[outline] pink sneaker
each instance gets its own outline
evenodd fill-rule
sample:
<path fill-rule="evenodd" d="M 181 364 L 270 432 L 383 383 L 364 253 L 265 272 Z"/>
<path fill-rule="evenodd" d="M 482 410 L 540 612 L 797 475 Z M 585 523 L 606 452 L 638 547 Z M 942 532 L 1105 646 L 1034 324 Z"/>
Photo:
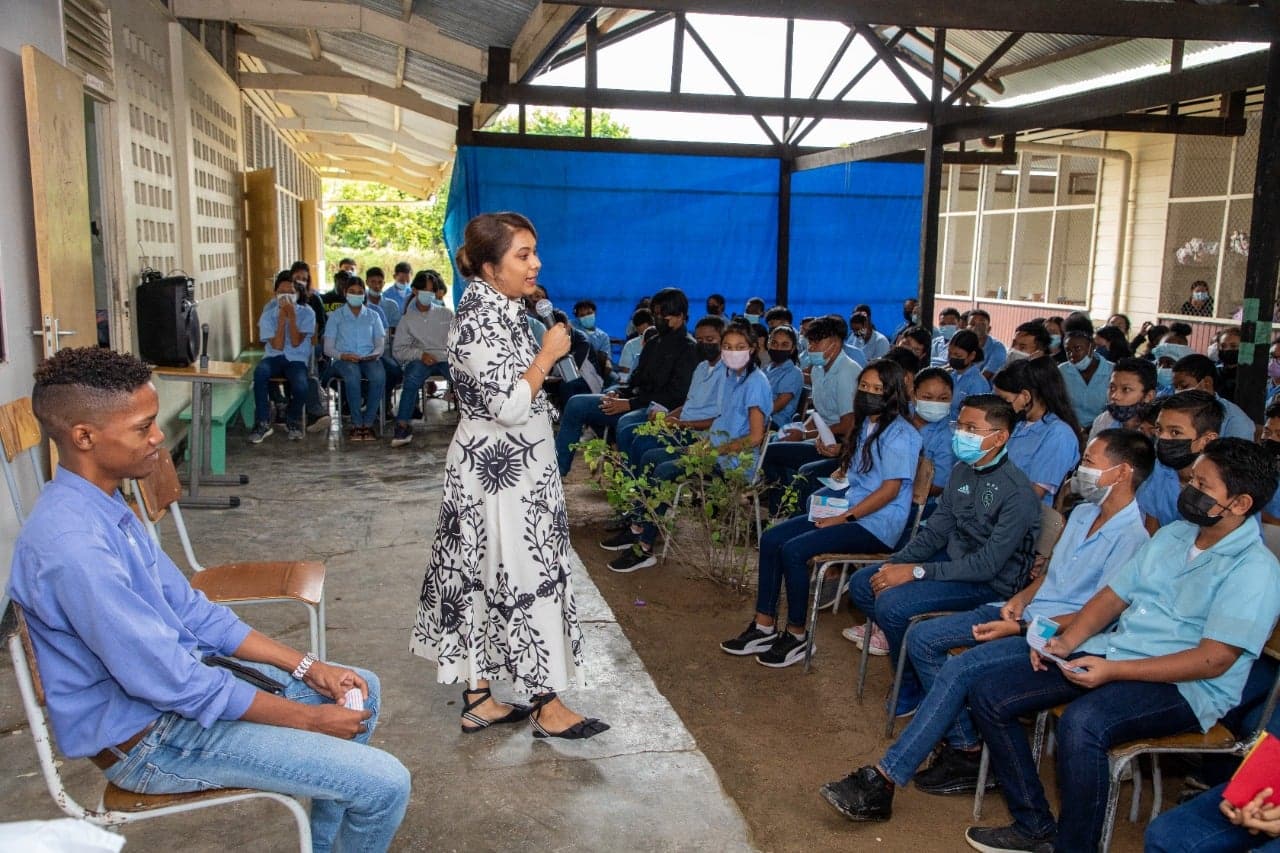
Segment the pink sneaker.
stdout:
<path fill-rule="evenodd" d="M 889 653 L 889 646 L 886 635 L 877 626 L 872 632 L 869 651 L 871 655 L 880 656 L 887 656 Z"/>
<path fill-rule="evenodd" d="M 854 644 L 859 648 L 861 648 L 866 629 L 865 624 L 844 628 L 841 633 L 844 638 Z"/>

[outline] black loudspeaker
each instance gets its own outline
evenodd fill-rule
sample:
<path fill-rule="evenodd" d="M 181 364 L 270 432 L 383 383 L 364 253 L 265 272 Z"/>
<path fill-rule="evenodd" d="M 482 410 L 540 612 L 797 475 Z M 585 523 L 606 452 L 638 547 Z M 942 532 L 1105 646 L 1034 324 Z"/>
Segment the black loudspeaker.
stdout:
<path fill-rule="evenodd" d="M 147 276 L 136 289 L 134 312 L 138 328 L 140 357 L 150 363 L 163 366 L 187 366 L 195 362 L 199 353 L 200 323 L 197 312 L 193 278 L 179 276 L 167 277 Z"/>

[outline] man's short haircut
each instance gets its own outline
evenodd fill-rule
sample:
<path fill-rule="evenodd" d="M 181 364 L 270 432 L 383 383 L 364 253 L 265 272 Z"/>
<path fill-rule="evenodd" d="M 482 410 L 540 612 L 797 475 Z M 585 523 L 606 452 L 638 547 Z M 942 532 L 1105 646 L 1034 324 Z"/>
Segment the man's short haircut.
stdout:
<path fill-rule="evenodd" d="M 847 322 L 841 315 L 837 314 L 824 315 L 835 322 L 837 326 L 841 340 L 843 341 L 848 338 L 850 330 Z"/>
<path fill-rule="evenodd" d="M 892 347 L 886 354 L 884 358 L 900 365 L 908 376 L 914 375 L 920 368 L 920 359 L 915 353 L 904 347 Z"/>
<path fill-rule="evenodd" d="M 955 317 L 958 321 L 961 315 L 958 309 L 951 307 L 945 307 L 940 313 L 940 317 L 946 317 L 948 316 Z"/>
<path fill-rule="evenodd" d="M 1051 336 L 1043 322 L 1038 322 L 1032 321 L 1018 325 L 1015 330 L 1015 337 L 1020 334 L 1025 334 L 1031 336 L 1036 343 L 1037 349 L 1043 352 L 1048 353 L 1051 347 Z"/>
<path fill-rule="evenodd" d="M 358 286 L 363 290 L 367 290 L 367 288 L 364 280 L 358 276 L 352 275 L 346 279 L 343 292 L 344 293 L 352 287 Z"/>
<path fill-rule="evenodd" d="M 334 288 L 337 294 L 342 295 L 345 291 L 350 279 L 353 277 L 352 274 L 342 270 L 338 270 L 334 275 Z"/>
<path fill-rule="evenodd" d="M 1150 475 L 1156 460 L 1153 442 L 1140 431 L 1116 428 L 1100 431 L 1094 439 L 1103 441 L 1108 459 L 1115 464 L 1128 464 L 1133 470 L 1131 485 L 1135 491 Z"/>
<path fill-rule="evenodd" d="M 631 318 L 631 326 L 636 327 L 643 325 L 654 325 L 654 318 L 652 312 L 646 308 L 635 310 Z"/>
<path fill-rule="evenodd" d="M 722 336 L 728 325 L 723 317 L 712 315 L 707 315 L 698 320 L 694 327 L 695 331 L 699 328 L 706 327 L 710 327 L 715 328 Z"/>
<path fill-rule="evenodd" d="M 1014 426 L 1015 414 L 1011 404 L 995 394 L 978 394 L 965 397 L 960 408 L 972 408 L 982 411 L 985 415 L 987 421 L 992 427 L 1011 432 Z"/>
<path fill-rule="evenodd" d="M 1207 378 L 1216 381 L 1217 371 L 1215 363 L 1205 355 L 1197 353 L 1193 353 L 1183 357 L 1176 361 L 1173 367 L 1173 374 L 1181 373 L 1192 376 L 1199 382 Z"/>
<path fill-rule="evenodd" d="M 1154 390 L 1157 385 L 1157 369 L 1153 363 L 1145 359 L 1130 357 L 1117 360 L 1112 373 L 1128 373 L 1136 375 L 1140 381 L 1144 392 Z"/>
<path fill-rule="evenodd" d="M 1229 496 L 1248 494 L 1252 499 L 1252 505 L 1248 515 L 1252 516 L 1262 510 L 1275 494 L 1277 487 L 1278 472 L 1272 455 L 1258 444 L 1241 438 L 1227 437 L 1211 441 L 1202 452 L 1203 456 L 1214 464 L 1226 486 Z"/>
<path fill-rule="evenodd" d="M 1064 337 L 1068 333 L 1074 331 L 1084 331 L 1091 339 L 1095 333 L 1094 325 L 1088 314 L 1082 311 L 1072 311 L 1062 323 Z"/>
<path fill-rule="evenodd" d="M 716 301 L 722 308 L 726 305 L 726 300 L 725 296 L 719 293 L 713 293 L 708 296 L 706 301 Z"/>
<path fill-rule="evenodd" d="M 760 297 L 751 297 L 746 300 L 745 306 L 748 308 L 753 305 L 758 304 L 762 310 L 767 306 L 764 299 Z"/>
<path fill-rule="evenodd" d="M 280 284 L 287 282 L 292 285 L 292 271 L 288 270 L 282 270 L 277 273 L 274 282 L 273 289 L 278 288 Z"/>
<path fill-rule="evenodd" d="M 385 274 L 382 268 L 375 266 L 366 270 L 365 277 L 366 282 L 370 278 L 376 277 L 385 279 Z"/>
<path fill-rule="evenodd" d="M 901 338 L 908 338 L 918 343 L 926 352 L 930 351 L 932 343 L 932 337 L 930 333 L 921 326 L 910 326 L 902 331 L 899 336 Z"/>
<path fill-rule="evenodd" d="M 968 312 L 970 319 L 974 317 L 981 317 L 990 322 L 991 318 L 990 314 L 985 309 L 977 308 L 978 309 L 973 309 Z"/>
<path fill-rule="evenodd" d="M 305 271 L 310 275 L 310 265 L 305 261 L 297 260 L 290 266 L 290 273 L 301 271 Z"/>
<path fill-rule="evenodd" d="M 933 380 L 939 380 L 944 382 L 948 388 L 954 390 L 954 381 L 950 372 L 941 367 L 930 366 L 920 370 L 915 374 L 914 381 L 915 388 L 918 389 L 923 383 Z"/>
<path fill-rule="evenodd" d="M 763 318 L 766 324 L 772 321 L 780 320 L 789 326 L 793 321 L 793 315 L 790 309 L 784 306 L 775 306 L 767 311 Z"/>
<path fill-rule="evenodd" d="M 1264 419 L 1270 419 L 1276 417 L 1280 417 L 1280 400 L 1276 400 L 1267 406 L 1264 415 Z"/>
<path fill-rule="evenodd" d="M 356 261 L 352 258 L 348 257 L 343 257 L 339 262 L 339 266 L 346 264 L 356 265 Z"/>
<path fill-rule="evenodd" d="M 843 321 L 836 317 L 830 315 L 816 318 L 812 321 L 805 333 L 805 338 L 811 343 L 831 338 L 837 338 L 843 342 L 846 335 L 843 330 L 844 326 Z"/>
<path fill-rule="evenodd" d="M 394 267 L 394 274 L 398 274 L 403 273 L 412 275 L 413 272 L 412 267 L 408 262 L 402 261 L 396 263 Z"/>
<path fill-rule="evenodd" d="M 1224 408 L 1214 395 L 1200 389 L 1189 389 L 1164 398 L 1161 402 L 1161 411 L 1174 411 L 1187 413 L 1198 436 L 1203 435 L 1208 432 L 1220 433 L 1225 415 Z"/>
<path fill-rule="evenodd" d="M 688 318 L 688 300 L 683 291 L 678 288 L 669 287 L 662 289 L 655 293 L 651 301 L 651 309 L 656 316 L 669 316 L 680 315 Z"/>
<path fill-rule="evenodd" d="M 1177 321 L 1169 324 L 1168 330 L 1173 334 L 1189 338 L 1193 333 L 1191 325 L 1185 322 Z"/>
<path fill-rule="evenodd" d="M 870 319 L 868 314 L 856 310 L 850 317 L 850 325 L 859 324 L 857 325 L 870 324 Z"/>
<path fill-rule="evenodd" d="M 594 312 L 598 309 L 595 302 L 589 299 L 578 300 L 574 305 L 573 309 L 575 316 L 580 311 L 585 310 L 590 312 Z"/>
<path fill-rule="evenodd" d="M 1154 400 L 1140 409 L 1139 417 L 1140 423 L 1153 426 L 1158 426 L 1158 417 L 1163 408 L 1164 400 L 1168 398 Z"/>
<path fill-rule="evenodd" d="M 63 439 L 69 429 L 77 423 L 91 421 L 118 410 L 134 392 L 151 381 L 151 368 L 135 356 L 98 347 L 65 348 L 40 363 L 35 370 L 32 403 L 34 413 L 48 436 L 56 441 Z"/>

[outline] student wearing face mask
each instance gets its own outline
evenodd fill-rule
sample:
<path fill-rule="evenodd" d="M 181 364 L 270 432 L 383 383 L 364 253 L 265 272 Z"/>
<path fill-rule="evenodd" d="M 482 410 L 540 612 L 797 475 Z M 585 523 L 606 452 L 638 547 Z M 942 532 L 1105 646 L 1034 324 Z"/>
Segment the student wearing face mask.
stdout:
<path fill-rule="evenodd" d="M 411 289 L 411 280 L 413 276 L 412 266 L 407 262 L 402 261 L 396 263 L 393 269 L 393 280 L 385 292 L 386 298 L 396 302 L 402 313 L 411 305 L 412 296 Z"/>
<path fill-rule="evenodd" d="M 597 307 L 593 300 L 579 300 L 574 306 L 574 326 L 584 333 L 592 347 L 607 358 L 611 358 L 611 342 L 608 333 L 597 327 Z"/>
<path fill-rule="evenodd" d="M 1138 498 L 1148 530 L 1152 532 L 1179 519 L 1177 504 L 1179 494 L 1191 475 L 1191 466 L 1200 452 L 1212 441 L 1218 438 L 1224 417 L 1222 405 L 1212 395 L 1200 390 L 1190 390 L 1161 400 L 1157 421 L 1157 438 L 1155 444 L 1158 463 L 1152 474 L 1139 490 Z"/>
<path fill-rule="evenodd" d="M 774 398 L 774 403 L 771 418 L 771 427 L 779 429 L 791 422 L 794 417 L 804 385 L 804 377 L 799 367 L 798 340 L 794 329 L 787 325 L 775 327 L 769 334 L 767 347 L 768 363 L 765 367 L 765 374 L 769 382 Z"/>
<path fill-rule="evenodd" d="M 1017 361 L 1047 356 L 1052 357 L 1052 336 L 1043 322 L 1035 321 L 1029 321 L 1018 326 L 1015 330 L 1011 345 L 1007 351 L 1006 365 Z"/>
<path fill-rule="evenodd" d="M 1166 525 L 1131 559 L 1118 568 L 1065 628 L 1046 641 L 1045 652 L 1070 662 L 1060 666 L 1037 653 L 990 669 L 968 691 L 969 706 L 1014 821 L 1009 827 L 971 827 L 966 834 L 971 845 L 980 850 L 1040 850 L 1047 844 L 1066 852 L 1098 849 L 1109 792 L 1108 750 L 1119 743 L 1190 732 L 1206 732 L 1240 701 L 1251 669 L 1280 614 L 1280 565 L 1261 539 L 1257 514 L 1276 492 L 1277 472 L 1264 450 L 1242 439 L 1224 438 L 1209 443 L 1194 464 L 1177 502 L 1182 519 Z M 1064 704 L 1057 727 L 1057 769 L 1060 811 L 1054 820 L 1020 719 Z"/>
<path fill-rule="evenodd" d="M 1227 327 L 1218 333 L 1216 345 L 1216 360 L 1218 372 L 1215 383 L 1215 391 L 1228 400 L 1235 396 L 1242 331 L 1239 327 Z"/>
<path fill-rule="evenodd" d="M 848 343 L 856 349 L 860 350 L 866 360 L 869 361 L 884 357 L 890 348 L 889 340 L 875 328 L 871 321 L 869 307 L 861 304 L 850 318 L 850 334 Z"/>
<path fill-rule="evenodd" d="M 807 561 L 814 555 L 827 552 L 877 553 L 890 550 L 902 535 L 909 517 L 912 482 L 921 446 L 920 436 L 909 422 L 909 401 L 903 369 L 894 362 L 876 359 L 861 373 L 854 402 L 854 424 L 841 449 L 836 472 L 850 483 L 844 490 L 829 493 L 844 496 L 850 505 L 847 513 L 813 522 L 804 514 L 769 527 L 761 540 L 755 617 L 742 634 L 721 644 L 722 651 L 735 656 L 754 656 L 764 667 L 783 668 L 803 660 L 808 639 L 805 629 L 810 570 Z M 777 611 L 783 582 L 788 590 L 786 631 L 777 630 Z"/>
<path fill-rule="evenodd" d="M 391 447 L 402 447 L 412 442 L 411 420 L 423 386 L 434 377 L 450 380 L 447 347 L 448 333 L 455 314 L 436 297 L 430 272 L 425 272 L 412 283 L 412 298 L 400 321 L 393 343 L 393 356 L 403 370 L 403 385 L 396 415 L 396 424 Z M 434 384 L 428 390 L 434 395 Z"/>
<path fill-rule="evenodd" d="M 933 484 L 930 489 L 930 506 L 927 512 L 931 512 L 935 502 L 947 485 L 956 460 L 952 447 L 951 405 L 953 390 L 952 376 L 942 368 L 927 367 L 915 374 L 913 389 L 914 402 L 911 421 L 921 434 L 923 453 L 934 465 Z"/>
<path fill-rule="evenodd" d="M 947 366 L 949 358 L 949 343 L 959 329 L 960 313 L 957 309 L 949 307 L 944 309 L 939 313 L 938 324 L 934 331 L 934 337 L 931 344 L 931 366 L 943 367 Z"/>
<path fill-rule="evenodd" d="M 381 360 L 387 334 L 380 315 L 365 307 L 365 288 L 363 280 L 353 276 L 347 280 L 345 290 L 345 306 L 331 313 L 325 334 L 325 352 L 332 360 L 327 375 L 322 379 L 326 383 L 334 376 L 339 377 L 343 383 L 352 423 L 348 436 L 351 441 L 376 441 L 372 426 L 379 413 L 379 402 L 383 399 L 386 377 Z M 362 378 L 367 384 L 367 391 L 362 386 Z"/>
<path fill-rule="evenodd" d="M 1090 424 L 1105 410 L 1113 367 L 1112 363 L 1097 355 L 1092 334 L 1085 330 L 1079 329 L 1068 332 L 1064 348 L 1069 359 L 1058 367 L 1078 423 Z"/>
<path fill-rule="evenodd" d="M 747 299 L 742 319 L 753 327 L 762 326 L 764 315 L 766 311 L 766 304 L 762 298 L 756 297 Z"/>
<path fill-rule="evenodd" d="M 902 308 L 902 313 L 903 321 L 895 330 L 892 337 L 895 341 L 908 327 L 920 325 L 919 303 L 917 299 L 913 298 L 909 298 L 904 300 Z"/>
<path fill-rule="evenodd" d="M 1152 404 L 1155 399 L 1156 379 L 1156 369 L 1149 361 L 1129 357 L 1116 362 L 1109 381 L 1106 407 L 1093 421 L 1089 436 L 1090 440 L 1104 430 L 1115 428 L 1139 430 L 1144 409 Z"/>
<path fill-rule="evenodd" d="M 1136 432 L 1109 429 L 1089 443 L 1074 481 L 1084 502 L 1074 508 L 1049 559 L 1046 571 L 1003 603 L 985 603 L 972 610 L 927 620 L 914 629 L 907 643 L 907 654 L 927 694 L 910 723 L 876 764 L 860 768 L 842 780 L 824 785 L 821 796 L 848 818 L 861 821 L 890 819 L 895 788 L 915 781 L 917 789 L 934 794 L 972 793 L 978 784 L 981 744 L 965 706 L 966 693 L 994 667 L 1026 661 L 1028 653 L 1023 634 L 1035 616 L 1052 619 L 1065 629 L 1076 613 L 1149 539 L 1135 500 L 1135 491 L 1151 470 L 1155 460 L 1151 442 Z M 928 769 L 916 773 L 941 740 L 943 745 Z M 952 654 L 954 649 L 969 649 L 962 654 Z"/>
<path fill-rule="evenodd" d="M 1224 419 L 1220 432 L 1223 437 L 1236 437 L 1251 441 L 1255 438 L 1257 427 L 1251 418 L 1235 403 L 1222 397 L 1216 387 L 1217 371 L 1212 361 L 1206 356 L 1196 353 L 1181 357 L 1174 365 L 1172 378 L 1174 394 L 1193 389 L 1198 389 L 1214 395 L 1224 409 Z"/>
<path fill-rule="evenodd" d="M 990 393 L 991 387 L 981 370 L 984 354 L 975 333 L 967 330 L 962 330 L 953 336 L 949 345 L 947 365 L 952 373 L 954 386 L 952 404 L 952 415 L 956 417 L 965 398 L 971 395 Z"/>
<path fill-rule="evenodd" d="M 265 306 L 259 320 L 259 336 L 264 341 L 265 356 L 254 369 L 253 388 L 255 404 L 255 425 L 249 436 L 249 443 L 258 444 L 273 433 L 269 420 L 269 401 L 270 379 L 283 376 L 287 381 L 289 393 L 286 421 L 289 440 L 302 440 L 301 416 L 308 392 L 308 366 L 312 350 L 311 337 L 315 330 L 315 314 L 307 304 L 300 304 L 290 271 L 281 271 L 276 277 L 274 299 Z"/>
<path fill-rule="evenodd" d="M 723 334 L 720 364 L 715 370 L 723 374 L 718 414 L 711 423 L 703 441 L 718 451 L 717 469 L 737 468 L 739 454 L 750 452 L 753 456 L 767 434 L 768 415 L 772 405 L 772 397 L 767 380 L 757 366 L 753 357 L 756 347 L 753 326 L 736 322 L 730 324 Z M 657 525 L 639 515 L 637 510 L 631 526 L 599 544 L 605 549 L 626 552 L 608 564 L 609 570 L 620 573 L 630 573 L 656 564 L 653 547 L 658 534 Z M 677 460 L 667 460 L 653 469 L 652 478 L 657 481 L 672 481 L 681 476 L 682 470 Z M 665 513 L 666 507 L 660 506 L 654 511 L 659 517 Z"/>
<path fill-rule="evenodd" d="M 1044 357 L 1009 364 L 997 374 L 994 386 L 995 393 L 1010 403 L 1016 414 L 1017 424 L 1008 443 L 1009 458 L 1030 480 L 1036 493 L 1046 505 L 1051 505 L 1061 483 L 1078 462 L 1080 453 L 1080 428 L 1070 404 L 1059 368 L 1049 359 Z"/>
<path fill-rule="evenodd" d="M 1007 459 L 1006 448 L 1015 418 L 1009 404 L 995 395 L 972 395 L 960 411 L 952 447 L 958 461 L 930 521 L 885 563 L 855 572 L 849 586 L 850 599 L 868 619 L 854 634 L 860 648 L 872 623 L 877 630 L 870 636 L 872 654 L 898 656 L 910 620 L 918 614 L 940 610 L 962 610 L 1009 597 L 1026 585 L 1032 563 L 1041 514 L 1030 481 Z M 895 716 L 912 713 L 924 695 L 913 669 L 906 667 Z"/>
<path fill-rule="evenodd" d="M 1214 315 L 1214 303 L 1208 283 L 1202 280 L 1192 282 L 1189 298 L 1183 302 L 1177 313 L 1191 316 L 1210 317 Z"/>

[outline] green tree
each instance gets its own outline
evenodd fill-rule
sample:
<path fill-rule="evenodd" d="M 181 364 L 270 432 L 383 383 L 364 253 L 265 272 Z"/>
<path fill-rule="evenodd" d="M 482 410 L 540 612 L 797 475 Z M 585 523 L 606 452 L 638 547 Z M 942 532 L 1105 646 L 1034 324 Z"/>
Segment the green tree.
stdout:
<path fill-rule="evenodd" d="M 328 243 L 355 249 L 387 249 L 399 251 L 422 250 L 443 250 L 442 230 L 445 192 L 438 192 L 432 204 L 418 204 L 419 200 L 399 190 L 378 183 L 338 181 L 329 183 L 326 189 L 326 201 L 334 211 L 328 222 Z M 386 205 L 369 204 L 349 205 L 334 203 L 349 200 L 367 202 L 388 201 Z"/>
<path fill-rule="evenodd" d="M 526 133 L 532 135 L 543 135 L 585 137 L 585 110 L 581 108 L 571 108 L 566 111 L 535 109 L 526 115 Z M 631 138 L 630 128 L 614 120 L 608 112 L 596 109 L 592 115 L 592 136 L 598 138 L 609 138 L 620 139 Z M 498 119 L 484 130 L 501 133 L 518 133 L 518 115 L 513 114 Z"/>

